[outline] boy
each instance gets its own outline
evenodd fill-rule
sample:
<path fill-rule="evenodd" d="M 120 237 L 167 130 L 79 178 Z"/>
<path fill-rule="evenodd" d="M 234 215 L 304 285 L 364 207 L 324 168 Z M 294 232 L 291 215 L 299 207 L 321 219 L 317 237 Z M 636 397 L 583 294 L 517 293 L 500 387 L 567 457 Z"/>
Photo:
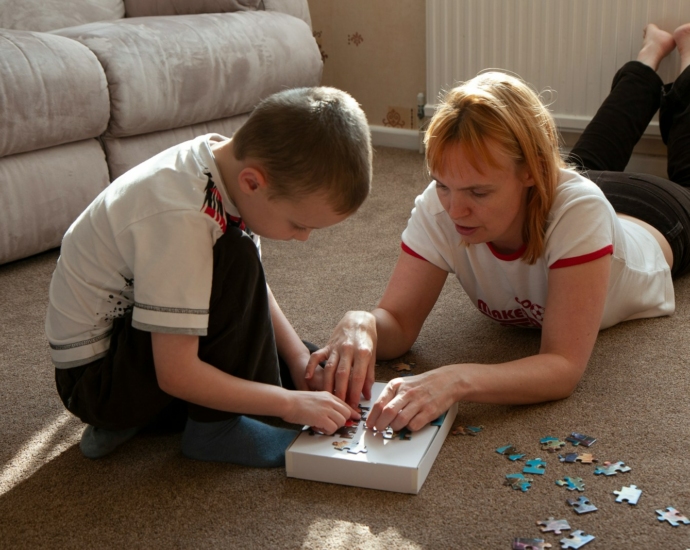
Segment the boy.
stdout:
<path fill-rule="evenodd" d="M 286 90 L 263 100 L 231 140 L 212 133 L 172 147 L 127 172 L 102 192 L 68 229 L 51 283 L 46 330 L 56 371 L 56 386 L 65 407 L 87 424 L 79 447 L 87 457 L 98 458 L 109 453 L 143 428 L 186 401 L 188 416 L 182 440 L 182 452 L 192 458 L 265 467 L 284 465 L 284 452 L 296 432 L 263 424 L 241 414 L 276 416 L 288 422 L 316 426 L 330 434 L 351 418 L 359 418 L 359 413 L 328 392 L 321 392 L 320 379 L 305 381 L 304 373 L 310 354 L 281 311 L 265 281 L 261 262 L 258 236 L 283 240 L 306 240 L 312 230 L 336 224 L 357 210 L 368 194 L 371 181 L 371 146 L 367 121 L 357 102 L 343 91 L 323 87 Z M 278 354 L 286 365 L 282 380 L 291 377 L 298 392 L 282 389 Z"/>

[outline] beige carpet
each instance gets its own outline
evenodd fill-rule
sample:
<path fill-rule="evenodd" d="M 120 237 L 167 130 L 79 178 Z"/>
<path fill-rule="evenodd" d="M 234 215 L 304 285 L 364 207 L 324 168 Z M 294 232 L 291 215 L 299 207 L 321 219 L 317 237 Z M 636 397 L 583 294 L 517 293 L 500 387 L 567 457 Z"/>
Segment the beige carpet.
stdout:
<path fill-rule="evenodd" d="M 567 400 L 535 406 L 510 407 L 460 404 L 458 422 L 485 427 L 480 436 L 448 436 L 420 494 L 415 496 L 288 479 L 282 469 L 262 470 L 192 461 L 180 456 L 178 435 L 142 435 L 110 457 L 94 462 L 81 457 L 77 444 L 82 426 L 63 411 L 54 389 L 43 325 L 49 279 L 57 255 L 55 251 L 0 267 L 0 548 L 419 548 L 510 549 L 513 537 L 538 537 L 536 522 L 552 516 L 597 537 L 586 549 L 690 549 L 690 525 L 673 526 L 658 521 L 654 510 L 672 506 L 690 517 L 689 337 L 690 277 L 676 284 L 677 312 L 673 317 L 625 323 L 601 333 L 586 373 L 575 394 Z M 427 185 L 420 154 L 380 148 L 376 153 L 374 191 L 362 210 L 341 225 L 315 233 L 307 243 L 264 242 L 265 268 L 274 293 L 302 337 L 322 344 L 345 310 L 374 307 L 399 253 L 399 239 L 416 194 Z M 413 349 L 405 358 L 417 363 L 416 372 L 453 362 L 500 362 L 538 351 L 539 333 L 496 326 L 472 307 L 454 279 L 450 279 Z M 540 451 L 539 439 L 551 435 L 562 438 L 575 430 L 598 438 L 591 450 L 601 461 L 624 461 L 632 471 L 609 477 L 593 475 L 594 466 L 560 463 L 556 456 Z M 504 476 L 522 469 L 494 451 L 508 442 L 547 462 L 546 471 L 525 494 L 503 485 Z M 565 502 L 579 495 L 555 484 L 563 476 L 581 476 L 587 484 L 583 494 L 600 509 L 578 517 Z M 644 490 L 637 507 L 615 502 L 613 491 L 632 484 Z M 381 366 L 376 377 L 387 381 L 396 373 Z M 564 535 L 542 535 L 556 549 Z"/>

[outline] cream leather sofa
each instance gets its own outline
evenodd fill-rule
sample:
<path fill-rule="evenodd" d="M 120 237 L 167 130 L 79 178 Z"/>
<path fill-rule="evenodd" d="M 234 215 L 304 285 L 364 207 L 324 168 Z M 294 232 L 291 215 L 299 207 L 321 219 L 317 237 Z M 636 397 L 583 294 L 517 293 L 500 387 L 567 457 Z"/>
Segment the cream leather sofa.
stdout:
<path fill-rule="evenodd" d="M 311 31 L 307 0 L 0 0 L 0 264 L 58 247 L 67 227 L 102 189 L 129 168 L 172 145 L 209 131 L 231 136 L 261 98 L 284 88 L 319 85 L 323 62 Z"/>

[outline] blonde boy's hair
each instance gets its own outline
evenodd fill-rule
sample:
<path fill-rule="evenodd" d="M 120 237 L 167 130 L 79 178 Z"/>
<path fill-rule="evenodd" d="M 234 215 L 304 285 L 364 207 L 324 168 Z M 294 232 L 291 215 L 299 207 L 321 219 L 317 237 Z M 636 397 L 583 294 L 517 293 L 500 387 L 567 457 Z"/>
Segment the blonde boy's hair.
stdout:
<path fill-rule="evenodd" d="M 369 129 L 366 117 L 357 102 L 346 92 L 330 87 L 291 88 L 272 95 L 260 102 L 247 121 L 233 136 L 233 151 L 237 160 L 255 160 L 266 173 L 271 198 L 296 200 L 314 193 L 324 193 L 334 210 L 340 214 L 350 214 L 357 210 L 368 196 L 372 175 L 372 149 Z"/>
<path fill-rule="evenodd" d="M 553 118 L 536 93 L 521 79 L 501 72 L 494 71 L 482 73 L 448 92 L 432 119 L 425 136 L 427 167 L 431 173 L 440 171 L 446 162 L 452 162 L 453 158 L 446 158 L 448 147 L 460 143 L 470 158 L 480 159 L 491 166 L 498 166 L 486 141 L 491 140 L 499 145 L 506 154 L 514 160 L 516 169 L 524 167 L 532 174 L 535 185 L 528 190 L 526 218 L 522 236 L 527 248 L 522 259 L 529 264 L 534 264 L 543 252 L 547 217 L 553 204 L 559 169 L 566 166 L 559 153 L 559 138 Z M 477 165 L 470 161 L 476 170 Z"/>

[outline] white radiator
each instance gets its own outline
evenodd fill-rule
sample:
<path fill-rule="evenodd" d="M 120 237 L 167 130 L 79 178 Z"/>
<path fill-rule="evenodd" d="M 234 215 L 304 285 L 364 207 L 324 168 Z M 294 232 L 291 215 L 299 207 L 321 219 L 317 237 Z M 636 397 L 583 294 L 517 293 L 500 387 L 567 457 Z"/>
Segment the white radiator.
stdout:
<path fill-rule="evenodd" d="M 636 58 L 642 39 L 642 30 L 649 21 L 670 32 L 680 25 L 690 21 L 690 0 L 426 0 L 427 80 L 426 115 L 432 115 L 440 93 L 488 68 L 498 68 L 514 72 L 542 92 L 562 130 L 582 130 L 607 94 L 615 72 L 623 63 Z M 665 82 L 672 81 L 678 73 L 679 59 L 676 51 L 661 64 L 659 74 Z M 658 125 L 653 123 L 647 133 L 658 136 Z"/>

